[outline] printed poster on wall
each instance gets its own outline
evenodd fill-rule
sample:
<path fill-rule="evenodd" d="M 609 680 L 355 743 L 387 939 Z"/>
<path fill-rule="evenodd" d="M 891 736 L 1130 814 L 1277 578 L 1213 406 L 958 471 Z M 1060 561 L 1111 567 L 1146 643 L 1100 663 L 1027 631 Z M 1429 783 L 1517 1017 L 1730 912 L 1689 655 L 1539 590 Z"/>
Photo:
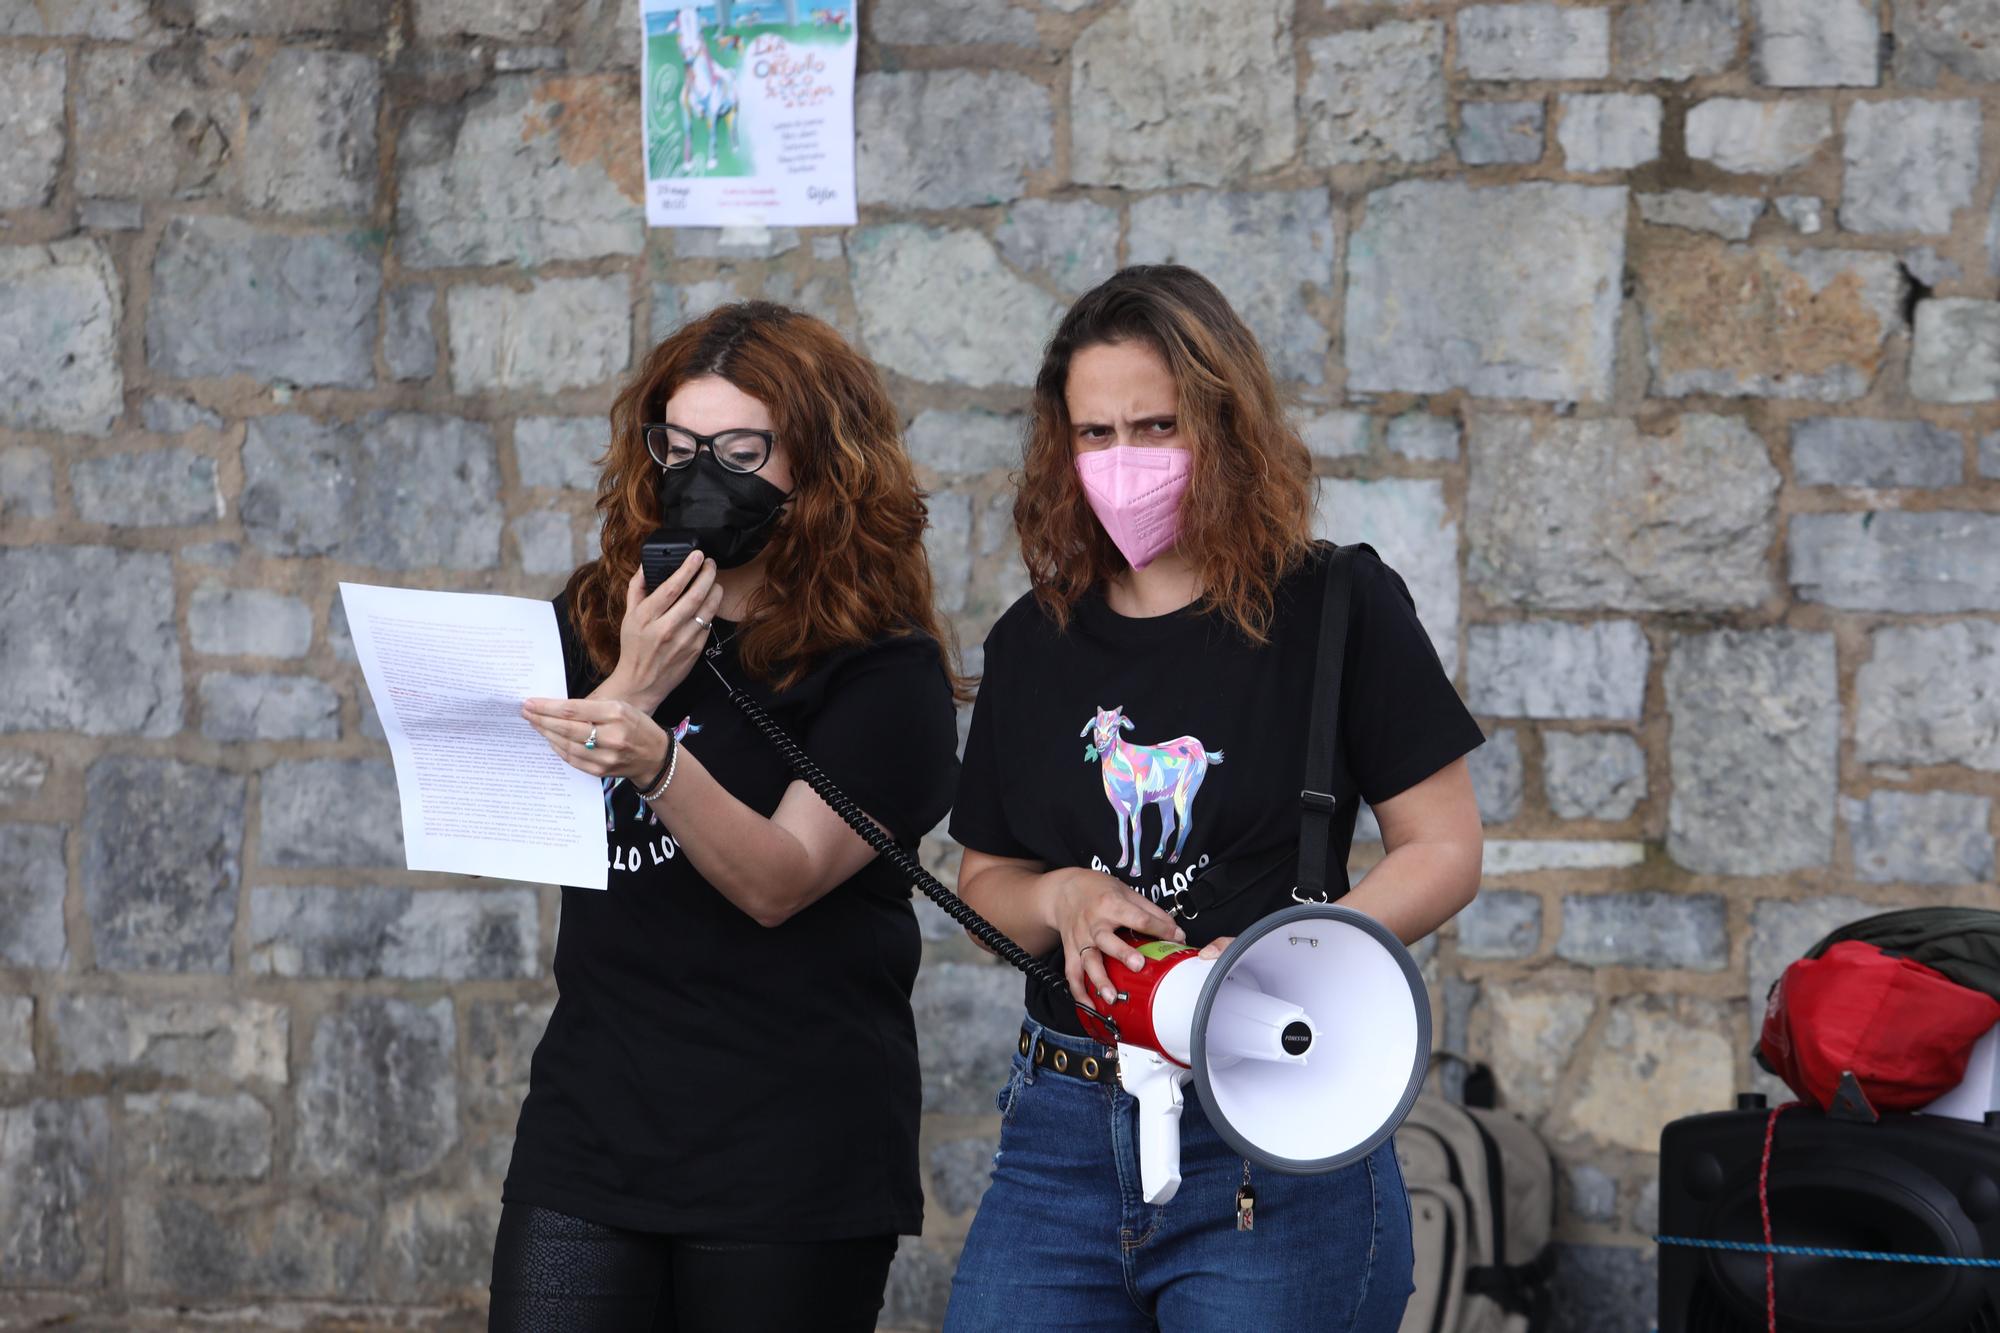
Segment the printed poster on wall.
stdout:
<path fill-rule="evenodd" d="M 642 0 L 647 219 L 650 226 L 851 226 L 856 220 L 853 111 L 857 0 Z"/>

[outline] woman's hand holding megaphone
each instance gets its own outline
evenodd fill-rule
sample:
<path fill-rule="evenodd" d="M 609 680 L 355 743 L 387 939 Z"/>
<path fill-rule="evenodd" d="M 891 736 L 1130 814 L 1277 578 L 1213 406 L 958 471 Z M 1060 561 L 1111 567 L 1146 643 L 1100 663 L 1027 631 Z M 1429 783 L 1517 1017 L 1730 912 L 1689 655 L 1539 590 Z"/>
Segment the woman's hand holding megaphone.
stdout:
<path fill-rule="evenodd" d="M 1185 942 L 1185 933 L 1172 916 L 1107 874 L 1080 868 L 1051 872 L 1047 877 L 1050 922 L 1063 942 L 1066 979 L 1075 997 L 1094 997 L 1107 1005 L 1115 1000 L 1118 989 L 1110 982 L 1102 958 L 1113 957 L 1135 972 L 1142 968 L 1145 960 L 1117 932 L 1122 926 L 1152 938 Z"/>

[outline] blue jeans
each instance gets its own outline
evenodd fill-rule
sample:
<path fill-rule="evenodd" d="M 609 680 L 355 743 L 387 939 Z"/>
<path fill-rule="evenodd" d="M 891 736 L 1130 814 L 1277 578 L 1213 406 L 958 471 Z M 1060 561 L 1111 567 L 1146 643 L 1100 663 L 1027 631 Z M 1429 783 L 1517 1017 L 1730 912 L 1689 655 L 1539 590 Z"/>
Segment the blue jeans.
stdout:
<path fill-rule="evenodd" d="M 980 1205 L 957 1268 L 945 1324 L 946 1333 L 1039 1329 L 1191 1332 L 1231 1328 L 1395 1333 L 1413 1285 L 1409 1204 L 1390 1142 L 1342 1170 L 1319 1176 L 1292 1176 L 1252 1165 L 1249 1172 L 1256 1199 L 1254 1231 L 1237 1231 L 1235 1199 L 1246 1164 L 1216 1133 L 1191 1085 L 1181 1123 L 1183 1185 L 1168 1204 L 1154 1208 L 1140 1198 L 1135 1101 L 1120 1088 L 1041 1070 L 1016 1053 L 1010 1078 L 997 1099 L 1004 1120 L 991 1185 Z M 1105 1053 L 1100 1045 L 1030 1024 L 1033 1037 L 1081 1056 Z"/>

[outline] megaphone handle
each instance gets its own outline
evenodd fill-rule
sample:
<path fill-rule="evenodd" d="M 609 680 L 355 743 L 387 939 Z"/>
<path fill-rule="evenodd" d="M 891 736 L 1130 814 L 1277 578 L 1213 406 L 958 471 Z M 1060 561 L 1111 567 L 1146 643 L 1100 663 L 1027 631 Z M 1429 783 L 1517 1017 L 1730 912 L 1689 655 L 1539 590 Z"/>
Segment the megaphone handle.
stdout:
<path fill-rule="evenodd" d="M 1120 1081 L 1138 1103 L 1139 1161 L 1143 1199 L 1149 1205 L 1163 1205 L 1174 1197 L 1181 1183 L 1180 1160 L 1180 1120 L 1184 1106 L 1183 1087 L 1190 1072 L 1145 1048 L 1122 1044 L 1118 1047 Z"/>

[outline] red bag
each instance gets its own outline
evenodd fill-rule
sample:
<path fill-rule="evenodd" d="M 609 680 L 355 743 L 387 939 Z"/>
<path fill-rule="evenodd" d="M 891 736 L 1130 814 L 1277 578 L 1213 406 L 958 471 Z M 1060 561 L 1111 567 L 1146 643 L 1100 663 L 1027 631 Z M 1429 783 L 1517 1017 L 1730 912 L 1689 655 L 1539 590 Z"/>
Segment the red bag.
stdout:
<path fill-rule="evenodd" d="M 1768 999 L 1760 1041 L 1764 1062 L 1802 1098 L 1829 1109 L 1844 1071 L 1852 1071 L 1871 1105 L 1878 1111 L 1917 1109 L 1949 1091 L 1963 1079 L 1973 1043 L 2000 1020 L 2000 1001 L 1958 984 L 1928 966 L 1856 940 L 1830 946 L 1820 957 L 1797 960 L 1786 969 Z"/>

